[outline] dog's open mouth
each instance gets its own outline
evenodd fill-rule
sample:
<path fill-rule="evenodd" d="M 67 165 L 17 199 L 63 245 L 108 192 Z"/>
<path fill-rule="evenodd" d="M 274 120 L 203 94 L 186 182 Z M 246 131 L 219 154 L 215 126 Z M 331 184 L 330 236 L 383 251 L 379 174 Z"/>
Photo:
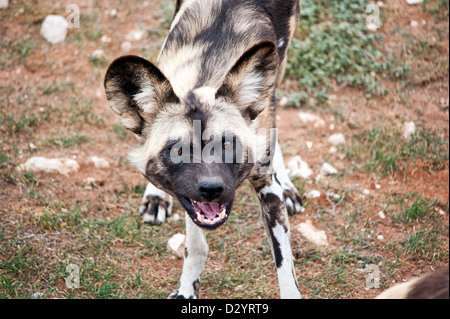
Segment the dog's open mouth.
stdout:
<path fill-rule="evenodd" d="M 199 226 L 207 228 L 215 228 L 223 224 L 227 219 L 230 212 L 231 203 L 227 203 L 223 204 L 212 202 L 200 202 L 181 196 L 177 196 L 182 204 L 195 223 Z"/>

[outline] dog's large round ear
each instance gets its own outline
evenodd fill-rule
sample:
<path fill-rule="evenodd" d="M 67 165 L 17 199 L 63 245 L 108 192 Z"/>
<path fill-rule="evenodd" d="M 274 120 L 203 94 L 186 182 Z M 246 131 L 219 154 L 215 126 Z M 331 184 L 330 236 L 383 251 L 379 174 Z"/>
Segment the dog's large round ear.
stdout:
<path fill-rule="evenodd" d="M 104 84 L 107 100 L 112 110 L 119 115 L 122 123 L 129 130 L 138 135 L 142 135 L 145 130 L 146 124 L 150 124 L 158 110 L 166 103 L 179 101 L 174 93 L 170 83 L 165 77 L 159 69 L 147 60 L 137 56 L 124 56 L 115 60 L 109 67 L 106 73 Z"/>
<path fill-rule="evenodd" d="M 217 96 L 229 100 L 237 105 L 244 117 L 253 120 L 258 116 L 267 105 L 269 96 L 273 93 L 278 70 L 278 56 L 275 44 L 270 41 L 264 41 L 253 46 L 243 54 L 226 76 L 224 82 L 217 92 Z"/>

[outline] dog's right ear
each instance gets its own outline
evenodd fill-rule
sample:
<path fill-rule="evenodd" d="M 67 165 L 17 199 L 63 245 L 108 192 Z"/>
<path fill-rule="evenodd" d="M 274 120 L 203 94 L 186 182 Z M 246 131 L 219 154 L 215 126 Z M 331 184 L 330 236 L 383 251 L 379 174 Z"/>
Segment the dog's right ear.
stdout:
<path fill-rule="evenodd" d="M 146 125 L 152 122 L 159 108 L 166 103 L 171 102 L 177 102 L 178 99 L 174 93 L 170 83 L 158 68 L 147 60 L 136 56 L 124 56 L 115 60 L 109 67 L 106 73 L 104 84 L 107 100 L 112 110 L 119 115 L 122 123 L 129 130 L 138 135 L 142 135 L 145 129 Z"/>

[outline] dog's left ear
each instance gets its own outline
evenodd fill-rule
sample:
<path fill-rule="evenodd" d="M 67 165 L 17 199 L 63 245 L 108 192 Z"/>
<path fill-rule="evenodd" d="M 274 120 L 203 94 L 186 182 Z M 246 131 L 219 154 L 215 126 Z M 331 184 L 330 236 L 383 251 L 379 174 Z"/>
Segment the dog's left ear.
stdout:
<path fill-rule="evenodd" d="M 243 116 L 253 121 L 267 105 L 267 99 L 273 92 L 278 70 L 278 57 L 276 47 L 274 43 L 269 41 L 264 41 L 254 46 L 244 53 L 227 75 L 222 85 L 217 92 L 217 97 L 222 97 L 226 100 L 231 100 L 240 110 Z"/>
<path fill-rule="evenodd" d="M 145 130 L 146 124 L 151 124 L 156 114 L 165 103 L 170 102 L 177 102 L 178 99 L 174 93 L 171 84 L 157 67 L 147 60 L 137 56 L 124 56 L 115 60 L 109 67 L 106 73 L 104 83 L 107 100 L 112 110 L 118 114 L 123 125 L 128 129 L 139 136 L 143 135 Z"/>

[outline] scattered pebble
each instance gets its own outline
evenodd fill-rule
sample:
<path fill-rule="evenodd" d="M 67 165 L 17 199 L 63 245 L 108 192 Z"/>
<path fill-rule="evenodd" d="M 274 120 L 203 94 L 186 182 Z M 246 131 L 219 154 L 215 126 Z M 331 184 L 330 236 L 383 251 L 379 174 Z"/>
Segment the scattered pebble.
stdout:
<path fill-rule="evenodd" d="M 415 5 L 420 4 L 424 1 L 422 0 L 406 0 L 406 3 L 410 5 Z"/>
<path fill-rule="evenodd" d="M 328 151 L 329 154 L 333 154 L 337 153 L 337 148 L 335 146 L 331 146 Z"/>
<path fill-rule="evenodd" d="M 383 211 L 379 211 L 378 214 L 381 219 L 385 219 L 386 217 L 385 213 Z"/>
<path fill-rule="evenodd" d="M 284 107 L 289 103 L 289 100 L 287 96 L 283 96 L 279 101 L 279 106 L 283 108 Z"/>
<path fill-rule="evenodd" d="M 326 162 L 324 162 L 320 170 L 320 174 L 323 175 L 333 175 L 338 173 L 338 170 L 335 168 L 330 164 Z"/>
<path fill-rule="evenodd" d="M 314 226 L 310 220 L 305 221 L 307 222 L 301 223 L 295 228 L 297 229 L 306 240 L 318 246 L 328 246 L 328 242 L 327 237 L 325 231 L 319 229 Z"/>
<path fill-rule="evenodd" d="M 300 111 L 299 113 L 298 111 L 298 116 L 301 122 L 304 124 L 312 125 L 315 128 L 321 127 L 325 126 L 325 121 L 319 116 L 310 112 L 308 112 Z"/>
<path fill-rule="evenodd" d="M 416 131 L 416 126 L 414 122 L 412 121 L 410 122 L 405 122 L 403 128 L 403 138 L 407 140 L 410 140 L 412 136 Z"/>
<path fill-rule="evenodd" d="M 122 42 L 121 46 L 121 50 L 126 52 L 130 51 L 132 44 L 131 46 L 131 42 L 127 41 L 123 41 L 125 42 Z"/>
<path fill-rule="evenodd" d="M 101 42 L 104 43 L 111 43 L 112 41 L 112 39 L 106 35 L 103 35 L 101 38 Z"/>
<path fill-rule="evenodd" d="M 8 2 L 10 1 L 6 0 L 0 0 L 0 9 L 4 9 L 8 8 Z"/>
<path fill-rule="evenodd" d="M 305 179 L 309 178 L 312 174 L 313 173 L 309 166 L 306 162 L 302 160 L 300 156 L 296 156 L 290 160 L 287 164 L 287 168 L 288 172 L 291 177 L 300 177 Z"/>
<path fill-rule="evenodd" d="M 384 239 L 384 236 L 383 235 L 379 235 L 378 237 L 377 235 L 377 239 L 381 241 L 385 240 Z"/>
<path fill-rule="evenodd" d="M 177 233 L 168 240 L 168 247 L 169 251 L 173 252 L 178 258 L 183 258 L 184 254 L 185 246 L 185 235 L 180 233 Z"/>
<path fill-rule="evenodd" d="M 317 198 L 321 196 L 321 195 L 320 191 L 316 190 L 312 190 L 308 192 L 305 195 L 306 198 L 311 199 Z"/>
<path fill-rule="evenodd" d="M 125 39 L 128 41 L 138 41 L 142 40 L 145 34 L 145 31 L 140 29 L 132 29 L 126 36 L 125 34 Z"/>
<path fill-rule="evenodd" d="M 67 35 L 68 24 L 65 18 L 59 15 L 48 15 L 43 22 L 40 30 L 40 34 L 49 42 L 53 44 L 64 42 Z"/>
<path fill-rule="evenodd" d="M 95 167 L 100 168 L 108 168 L 109 166 L 109 162 L 103 158 L 94 156 L 93 156 L 90 158 L 93 163 L 94 163 Z"/>
<path fill-rule="evenodd" d="M 105 55 L 104 51 L 101 49 L 96 49 L 91 55 L 91 57 L 101 59 L 99 58 L 103 58 Z"/>
<path fill-rule="evenodd" d="M 345 144 L 346 140 L 344 135 L 341 133 L 337 133 L 332 135 L 328 138 L 327 142 L 333 145 L 336 146 L 340 145 Z"/>
<path fill-rule="evenodd" d="M 23 170 L 35 172 L 41 171 L 44 172 L 56 172 L 64 175 L 68 175 L 70 173 L 79 171 L 80 166 L 75 160 L 66 158 L 47 158 L 39 156 L 29 158 L 24 164 L 18 166 L 18 170 Z"/>
<path fill-rule="evenodd" d="M 313 142 L 309 141 L 306 141 L 306 145 L 308 149 L 311 149 L 313 145 Z"/>
<path fill-rule="evenodd" d="M 419 26 L 419 23 L 415 20 L 413 20 L 410 22 L 410 26 L 414 28 Z"/>
<path fill-rule="evenodd" d="M 375 184 L 375 188 L 378 190 L 382 189 L 381 188 L 381 185 L 379 184 Z"/>

